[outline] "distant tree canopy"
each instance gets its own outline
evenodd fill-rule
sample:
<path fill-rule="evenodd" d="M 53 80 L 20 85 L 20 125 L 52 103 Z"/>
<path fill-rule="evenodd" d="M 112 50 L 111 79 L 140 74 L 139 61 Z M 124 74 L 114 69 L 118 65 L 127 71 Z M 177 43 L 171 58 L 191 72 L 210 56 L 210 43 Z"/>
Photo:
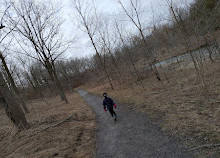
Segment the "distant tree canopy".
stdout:
<path fill-rule="evenodd" d="M 207 26 L 207 22 L 213 27 L 209 29 L 219 30 L 220 15 L 220 11 L 219 5 L 220 7 L 220 2 L 217 0 L 196 0 L 194 4 L 192 4 L 191 8 L 190 6 L 189 15 L 188 17 L 190 21 L 199 21 L 199 22 L 202 27 L 203 28 Z"/>
<path fill-rule="evenodd" d="M 206 8 L 210 9 L 211 10 L 217 5 L 218 0 L 204 0 L 205 1 Z M 199 1 L 199 0 L 198 0 Z M 201 1 L 201 0 L 200 1 Z"/>

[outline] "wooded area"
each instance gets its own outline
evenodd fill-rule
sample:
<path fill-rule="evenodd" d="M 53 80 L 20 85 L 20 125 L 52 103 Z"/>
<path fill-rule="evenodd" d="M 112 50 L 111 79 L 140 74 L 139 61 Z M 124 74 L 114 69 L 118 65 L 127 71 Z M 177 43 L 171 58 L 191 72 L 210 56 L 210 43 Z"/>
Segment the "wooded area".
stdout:
<path fill-rule="evenodd" d="M 72 4 L 72 9 L 76 10 L 79 28 L 87 34 L 96 53 L 91 57 L 68 59 L 58 58 L 67 51 L 72 42 L 63 40 L 62 34 L 60 29 L 62 22 L 58 15 L 60 8 L 54 8 L 51 3 L 37 3 L 33 1 L 20 0 L 19 3 L 10 2 L 6 3 L 4 14 L 1 18 L 1 52 L 0 56 L 2 63 L 2 86 L 5 85 L 1 92 L 5 94 L 7 89 L 11 98 L 14 98 L 14 103 L 8 103 L 17 108 L 22 107 L 24 114 L 29 112 L 25 104 L 25 100 L 39 97 L 43 98 L 54 95 L 60 94 L 61 99 L 68 103 L 64 91 L 69 90 L 89 82 L 99 85 L 108 82 L 112 90 L 118 84 L 126 86 L 134 83 L 139 84 L 144 88 L 143 80 L 151 76 L 155 76 L 155 82 L 163 80 L 168 80 L 165 70 L 160 69 L 157 63 L 166 59 L 186 53 L 190 54 L 198 78 L 204 83 L 204 55 L 200 52 L 200 59 L 192 52 L 203 47 L 207 49 L 209 54 L 209 59 L 214 63 L 216 59 L 213 56 L 213 52 L 220 52 L 219 45 L 219 1 L 215 0 L 198 0 L 190 5 L 185 4 L 184 7 L 179 7 L 170 0 L 166 1 L 170 14 L 169 18 L 169 23 L 164 23 L 162 18 L 152 18 L 152 25 L 145 26 L 144 19 L 144 9 L 140 0 L 128 0 L 130 4 L 125 6 L 124 1 L 117 0 L 118 5 L 121 9 L 121 13 L 136 29 L 137 34 L 131 35 L 126 28 L 126 24 L 120 16 L 113 18 L 109 18 L 108 15 L 101 15 L 93 4 L 87 4 L 83 1 L 78 0 L 74 0 Z M 12 39 L 13 37 L 20 49 L 11 50 Z M 9 51 L 11 54 L 16 53 L 16 60 L 12 61 L 8 55 Z M 17 67 L 15 62 L 20 63 Z M 7 102 L 6 96 L 3 96 Z"/>
<path fill-rule="evenodd" d="M 191 3 L 178 5 L 171 0 L 166 0 L 166 8 L 170 14 L 163 17 L 158 17 L 158 12 L 151 8 L 153 12 L 149 13 L 149 8 L 145 8 L 141 0 L 120 0 L 116 0 L 117 5 L 120 9 L 120 12 L 111 15 L 100 12 L 93 3 L 88 2 L 81 0 L 72 0 L 71 7 L 73 13 L 70 18 L 77 20 L 77 24 L 73 23 L 88 37 L 90 44 L 94 52 L 92 56 L 79 58 L 65 58 L 63 54 L 72 52 L 70 48 L 75 44 L 73 39 L 66 40 L 62 31 L 63 20 L 61 16 L 61 7 L 57 7 L 51 2 L 45 3 L 42 1 L 37 2 L 33 0 L 19 0 L 15 2 L 8 0 L 4 3 L 3 15 L 1 13 L 0 40 L 0 57 L 1 61 L 0 78 L 0 102 L 7 115 L 16 127 L 20 130 L 32 128 L 25 116 L 29 113 L 26 102 L 32 99 L 41 98 L 48 105 L 48 98 L 59 95 L 62 101 L 68 104 L 68 99 L 65 94 L 67 92 L 72 92 L 75 88 L 86 85 L 93 87 L 97 87 L 101 85 L 105 90 L 111 90 L 140 87 L 145 90 L 149 84 L 154 85 L 158 83 L 169 83 L 182 78 L 174 75 L 185 76 L 195 75 L 197 80 L 202 87 L 208 86 L 207 74 L 218 65 L 220 54 L 220 1 L 216 0 L 196 0 Z M 219 69 L 215 68 L 216 76 Z M 151 16 L 146 23 L 150 13 Z"/>

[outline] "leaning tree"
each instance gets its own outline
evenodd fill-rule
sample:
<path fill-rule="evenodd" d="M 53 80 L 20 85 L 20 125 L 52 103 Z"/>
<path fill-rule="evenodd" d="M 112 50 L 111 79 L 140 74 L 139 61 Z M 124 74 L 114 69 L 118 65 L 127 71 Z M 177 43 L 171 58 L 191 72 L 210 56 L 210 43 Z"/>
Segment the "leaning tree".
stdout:
<path fill-rule="evenodd" d="M 62 86 L 60 81 L 56 70 L 55 61 L 68 49 L 70 45 L 70 41 L 64 41 L 60 30 L 62 23 L 58 14 L 60 10 L 53 7 L 52 3 L 37 2 L 33 0 L 19 0 L 15 3 L 11 2 L 12 7 L 11 12 L 13 14 L 8 14 L 11 24 L 15 25 L 17 18 L 19 21 L 16 25 L 16 30 L 18 34 L 21 38 L 18 38 L 17 41 L 22 48 L 24 54 L 40 62 L 46 69 L 52 80 L 55 84 L 60 94 L 62 100 L 68 103 L 68 101 L 66 97 Z"/>
<path fill-rule="evenodd" d="M 26 120 L 25 115 L 21 108 L 20 107 L 19 103 L 16 101 L 18 101 L 16 98 L 15 93 L 11 92 L 9 88 L 2 73 L 2 71 L 0 71 L 0 103 L 4 109 L 7 115 L 13 123 L 14 125 L 20 129 L 25 129 L 29 127 L 29 125 L 27 121 Z M 2 41 L 11 33 L 12 29 L 6 27 L 2 24 L 4 20 L 3 19 L 3 18 L 5 14 L 4 13 L 2 19 L 1 17 L 0 35 L 0 44 L 2 44 Z M 0 50 L 0 54 L 2 55 L 2 53 Z M 7 9 L 6 10 L 7 12 Z M 4 29 L 6 30 L 3 30 Z"/>

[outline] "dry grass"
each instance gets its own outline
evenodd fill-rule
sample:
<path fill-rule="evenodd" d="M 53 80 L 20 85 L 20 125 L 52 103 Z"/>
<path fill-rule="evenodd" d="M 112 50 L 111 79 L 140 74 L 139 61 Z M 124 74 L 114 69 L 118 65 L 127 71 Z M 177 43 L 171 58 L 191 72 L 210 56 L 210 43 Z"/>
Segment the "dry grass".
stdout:
<path fill-rule="evenodd" d="M 110 97 L 114 98 L 120 102 L 132 104 L 134 110 L 138 110 L 146 113 L 152 120 L 160 125 L 163 130 L 170 132 L 180 138 L 187 146 L 191 147 L 205 144 L 220 143 L 220 64 L 217 60 L 216 63 L 208 63 L 205 67 L 205 85 L 202 84 L 201 81 L 195 73 L 195 70 L 190 68 L 166 72 L 166 76 L 168 76 L 168 82 L 163 75 L 163 81 L 159 82 L 154 79 L 156 78 L 149 78 L 143 81 L 146 89 L 142 89 L 140 85 L 133 85 L 133 87 L 122 87 L 118 85 L 115 86 L 116 90 L 112 91 L 107 84 L 104 87 L 100 86 L 92 88 L 90 87 L 86 87 L 89 91 L 100 95 L 104 92 L 108 93 Z M 216 147 L 215 149 L 211 148 L 201 152 L 199 157 L 206 157 L 218 155 L 220 156 L 220 152 Z"/>
<path fill-rule="evenodd" d="M 54 157 L 89 158 L 94 157 L 95 151 L 95 121 L 94 116 L 91 109 L 84 103 L 78 94 L 75 93 L 67 95 L 70 103 L 68 104 L 61 102 L 59 97 L 49 99 L 49 105 L 45 104 L 41 99 L 31 101 L 28 106 L 30 110 L 30 114 L 27 115 L 27 119 L 31 126 L 30 129 L 19 132 L 13 127 L 10 121 L 6 116 L 3 110 L 0 110 L 0 157 L 9 157 L 7 158 L 17 157 L 21 158 L 22 157 L 29 158 Z M 43 129 L 44 128 L 55 124 L 63 120 L 73 114 L 77 114 L 74 118 L 55 127 L 51 127 L 44 131 L 32 136 L 32 134 Z"/>

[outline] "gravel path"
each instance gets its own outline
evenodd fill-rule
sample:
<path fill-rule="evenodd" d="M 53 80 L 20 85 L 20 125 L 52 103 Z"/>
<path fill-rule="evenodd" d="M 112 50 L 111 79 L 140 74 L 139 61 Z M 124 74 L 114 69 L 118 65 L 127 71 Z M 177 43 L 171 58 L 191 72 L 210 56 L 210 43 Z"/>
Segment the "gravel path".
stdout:
<path fill-rule="evenodd" d="M 145 114 L 131 110 L 125 105 L 118 104 L 118 108 L 116 111 L 118 118 L 117 122 L 115 123 L 109 112 L 104 112 L 102 104 L 102 98 L 95 95 L 90 94 L 83 90 L 78 90 L 78 93 L 83 97 L 87 104 L 91 106 L 96 115 L 97 122 L 98 126 L 97 137 L 97 157 L 100 158 L 192 158 L 193 156 L 185 151 L 185 149 L 179 147 L 180 145 L 174 138 L 170 138 L 167 134 L 162 132 L 159 127 L 151 123 Z"/>

